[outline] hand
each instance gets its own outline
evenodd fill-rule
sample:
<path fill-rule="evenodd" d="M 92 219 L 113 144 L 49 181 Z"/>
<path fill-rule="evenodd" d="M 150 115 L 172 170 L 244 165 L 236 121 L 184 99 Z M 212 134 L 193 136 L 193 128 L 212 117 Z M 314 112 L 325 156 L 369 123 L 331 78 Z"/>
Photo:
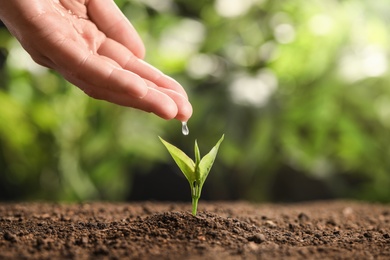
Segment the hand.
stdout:
<path fill-rule="evenodd" d="M 186 121 L 192 116 L 192 108 L 185 91 L 180 84 L 152 66 L 142 60 L 145 52 L 143 44 L 139 36 L 133 27 L 112 0 L 0 0 L 0 18 L 36 62 L 59 72 L 67 80 L 80 88 L 88 95 L 95 98 L 153 113 L 165 119 L 175 118 L 182 121 Z"/>

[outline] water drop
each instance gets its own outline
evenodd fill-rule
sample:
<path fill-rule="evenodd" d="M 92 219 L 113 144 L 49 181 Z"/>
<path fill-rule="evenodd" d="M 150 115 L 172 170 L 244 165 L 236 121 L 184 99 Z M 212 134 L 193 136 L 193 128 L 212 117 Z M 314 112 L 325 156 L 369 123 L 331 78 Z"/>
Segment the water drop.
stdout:
<path fill-rule="evenodd" d="M 182 122 L 182 134 L 184 135 L 188 135 L 189 134 L 189 130 L 187 124 L 187 122 Z"/>

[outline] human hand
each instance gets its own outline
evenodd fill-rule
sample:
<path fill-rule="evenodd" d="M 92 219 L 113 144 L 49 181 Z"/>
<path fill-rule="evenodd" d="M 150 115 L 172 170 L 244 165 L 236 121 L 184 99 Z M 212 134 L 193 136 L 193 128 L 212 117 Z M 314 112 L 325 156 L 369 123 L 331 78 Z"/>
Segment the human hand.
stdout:
<path fill-rule="evenodd" d="M 94 98 L 108 101 L 120 105 L 136 108 L 147 112 L 151 112 L 165 119 L 175 118 L 181 121 L 186 121 L 192 116 L 192 107 L 188 100 L 187 94 L 180 84 L 143 60 L 145 50 L 142 41 L 136 31 L 112 0 L 0 0 L 0 18 L 36 62 L 42 65 L 57 71 L 67 80 L 80 88 L 88 95 Z"/>

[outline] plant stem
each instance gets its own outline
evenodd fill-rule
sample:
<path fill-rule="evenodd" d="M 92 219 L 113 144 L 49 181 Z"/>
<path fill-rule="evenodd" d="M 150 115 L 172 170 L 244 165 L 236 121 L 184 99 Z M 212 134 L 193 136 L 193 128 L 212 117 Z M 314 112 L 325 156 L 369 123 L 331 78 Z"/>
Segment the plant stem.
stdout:
<path fill-rule="evenodd" d="M 199 197 L 194 197 L 193 195 L 192 200 L 192 212 L 193 216 L 196 216 L 197 212 L 198 203 Z"/>

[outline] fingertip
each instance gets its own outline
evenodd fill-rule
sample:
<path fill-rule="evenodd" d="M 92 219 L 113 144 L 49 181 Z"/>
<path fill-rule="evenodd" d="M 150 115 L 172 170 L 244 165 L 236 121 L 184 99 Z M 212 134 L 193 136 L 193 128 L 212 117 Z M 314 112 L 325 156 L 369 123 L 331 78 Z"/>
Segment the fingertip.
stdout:
<path fill-rule="evenodd" d="M 154 85 L 154 83 L 150 83 L 152 84 L 151 86 L 157 87 L 157 89 L 151 88 L 156 91 L 159 92 L 163 93 L 170 98 L 170 100 L 176 109 L 176 113 L 171 119 L 175 118 L 181 121 L 188 121 L 189 119 L 192 115 L 193 111 L 191 103 L 188 101 L 187 97 L 182 95 L 182 94 L 170 89 L 161 88 Z"/>
<path fill-rule="evenodd" d="M 183 122 L 187 122 L 191 117 L 193 112 L 193 109 L 190 103 L 189 102 L 184 104 L 180 107 L 180 108 L 175 118 L 175 119 L 179 120 Z"/>
<path fill-rule="evenodd" d="M 159 91 L 152 86 L 150 86 L 149 88 L 148 86 L 148 91 L 147 96 L 143 99 L 139 99 L 139 102 L 143 103 L 142 107 L 144 107 L 140 109 L 149 111 L 162 118 L 166 120 L 170 120 L 175 118 L 177 115 L 179 110 L 177 105 L 169 96 L 164 93 L 160 91 Z"/>
<path fill-rule="evenodd" d="M 177 81 L 173 78 L 169 76 L 165 75 L 165 77 L 167 81 L 167 85 L 172 87 L 170 88 L 173 90 L 174 90 L 180 94 L 188 100 L 188 95 L 185 90 L 178 81 Z"/>
<path fill-rule="evenodd" d="M 166 106 L 165 106 L 163 110 L 155 114 L 162 118 L 166 120 L 170 120 L 176 118 L 176 117 L 178 113 L 178 109 L 176 105 L 174 104 L 170 104 Z"/>

